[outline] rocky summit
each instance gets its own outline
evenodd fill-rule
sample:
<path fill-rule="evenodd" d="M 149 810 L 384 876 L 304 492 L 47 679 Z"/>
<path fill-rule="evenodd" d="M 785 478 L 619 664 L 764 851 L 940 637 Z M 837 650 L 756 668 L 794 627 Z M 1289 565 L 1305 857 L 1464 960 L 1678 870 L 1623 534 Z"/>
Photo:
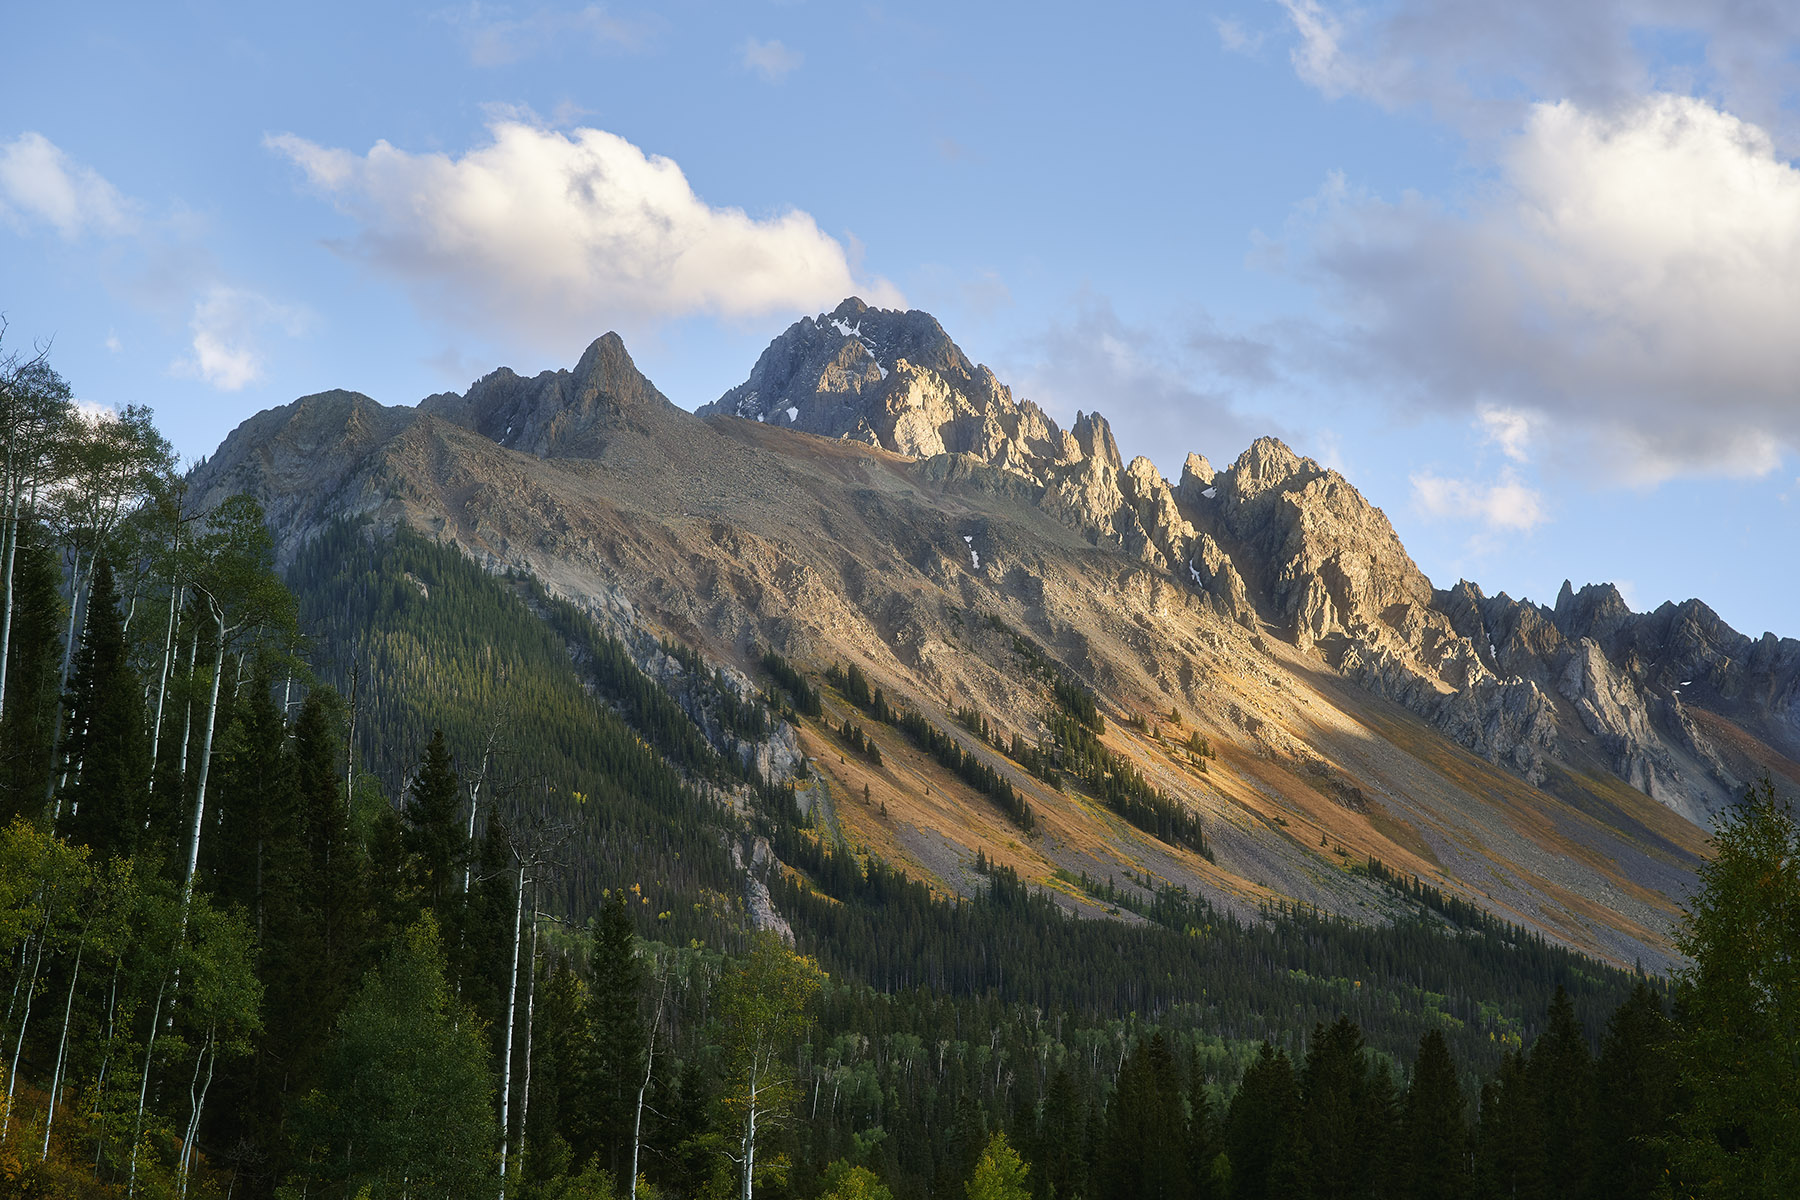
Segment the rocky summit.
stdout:
<path fill-rule="evenodd" d="M 1358 920 L 1381 919 L 1392 899 L 1362 867 L 1372 860 L 1560 940 L 1621 963 L 1670 961 L 1670 928 L 1716 817 L 1763 773 L 1800 781 L 1800 641 L 1735 633 L 1698 600 L 1634 614 L 1611 586 L 1565 587 L 1553 607 L 1492 595 L 1466 580 L 1440 590 L 1416 567 L 1384 514 L 1340 474 L 1263 437 L 1222 468 L 1194 452 L 1173 482 L 1142 455 L 1126 460 L 1104 416 L 1081 411 L 1067 429 L 967 357 L 928 313 L 878 310 L 853 299 L 797 322 L 768 345 L 744 382 L 692 414 L 670 403 L 635 367 L 617 335 L 597 339 L 574 368 L 526 379 L 502 368 L 457 393 L 391 408 L 349 391 L 314 395 L 246 421 L 193 476 L 193 489 L 210 503 L 244 490 L 263 500 L 286 561 L 333 522 L 360 521 L 373 538 L 404 524 L 496 571 L 524 571 L 614 628 L 650 663 L 666 638 L 689 645 L 749 690 L 766 646 L 814 675 L 849 665 L 959 738 L 965 753 L 1005 778 L 1038 816 L 1028 837 L 929 757 L 889 748 L 878 766 L 841 753 L 832 732 L 849 715 L 831 693 L 821 719 L 784 721 L 756 753 L 773 774 L 806 774 L 800 796 L 848 840 L 953 892 L 971 888 L 977 853 L 1079 909 L 1094 902 L 1065 880 L 1129 870 L 1188 887 L 1241 912 L 1270 901 L 1302 902 Z M 1098 696 L 1107 751 L 1205 828 L 1211 857 L 1146 834 L 1071 786 L 1034 776 L 1027 751 L 1046 737 L 1046 687 L 1070 679 Z"/>

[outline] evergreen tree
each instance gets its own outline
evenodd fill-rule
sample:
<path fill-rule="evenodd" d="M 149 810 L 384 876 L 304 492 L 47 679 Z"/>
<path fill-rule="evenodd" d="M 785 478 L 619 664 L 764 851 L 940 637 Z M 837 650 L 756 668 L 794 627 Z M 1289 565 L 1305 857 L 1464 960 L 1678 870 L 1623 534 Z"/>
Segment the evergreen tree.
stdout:
<path fill-rule="evenodd" d="M 1414 1200 L 1458 1200 L 1471 1194 L 1470 1137 L 1466 1115 L 1467 1106 L 1447 1044 L 1440 1031 L 1432 1030 L 1421 1037 L 1411 1081 L 1405 1096 L 1401 1145 L 1403 1154 L 1402 1167 L 1406 1185 L 1402 1193 Z"/>
<path fill-rule="evenodd" d="M 1360 1200 L 1373 1194 L 1375 1165 L 1385 1157 L 1388 1116 L 1374 1089 L 1359 1027 L 1342 1015 L 1330 1026 L 1316 1027 L 1302 1073 L 1302 1131 L 1307 1146 L 1308 1174 L 1312 1194 L 1322 1200 Z"/>
<path fill-rule="evenodd" d="M 12 586 L 12 624 L 3 716 L 0 720 L 0 826 L 21 815 L 36 818 L 41 812 L 54 764 L 54 726 L 59 702 L 58 677 L 65 614 L 59 589 L 60 573 L 47 531 L 36 520 L 19 520 Z"/>
<path fill-rule="evenodd" d="M 1226 1140 L 1233 1200 L 1289 1200 L 1305 1196 L 1306 1162 L 1301 1123 L 1301 1098 L 1292 1065 L 1285 1052 L 1277 1052 L 1271 1043 L 1264 1042 L 1256 1059 L 1247 1070 L 1230 1104 L 1226 1126 Z"/>
<path fill-rule="evenodd" d="M 1610 1019 L 1595 1070 L 1594 1166 L 1589 1195 L 1596 1200 L 1651 1200 L 1664 1178 L 1667 1158 L 1661 1141 L 1668 1135 L 1675 1104 L 1675 1066 L 1671 1052 L 1675 1029 L 1663 1009 L 1661 998 L 1641 979 L 1630 997 Z"/>
<path fill-rule="evenodd" d="M 436 728 L 423 755 L 404 808 L 407 849 L 412 858 L 415 882 L 422 903 L 436 915 L 441 926 L 447 930 L 456 928 L 460 914 L 455 900 L 469 848 L 463 823 L 458 820 L 460 806 L 459 781 L 441 728 Z"/>
<path fill-rule="evenodd" d="M 593 931 L 591 956 L 592 972 L 587 1009 L 588 1043 L 582 1111 L 575 1114 L 578 1136 L 574 1143 L 577 1162 L 596 1155 L 601 1165 L 618 1177 L 628 1162 L 637 1088 L 642 1075 L 647 1041 L 640 1009 L 647 974 L 638 952 L 626 890 L 618 889 L 603 907 Z"/>
<path fill-rule="evenodd" d="M 99 858 L 136 852 L 147 809 L 150 767 L 141 684 L 130 663 L 110 560 L 100 557 L 87 600 L 86 624 L 66 696 L 61 771 L 63 783 L 58 824 L 72 840 L 91 847 Z"/>
<path fill-rule="evenodd" d="M 1040 1165 L 1037 1178 L 1040 1200 L 1046 1197 L 1068 1198 L 1088 1194 L 1087 1142 L 1090 1124 L 1087 1102 L 1065 1065 L 1053 1077 L 1046 1096 L 1035 1158 Z"/>
<path fill-rule="evenodd" d="M 1533 1046 L 1527 1070 L 1527 1079 L 1537 1112 L 1543 1144 L 1545 1194 L 1553 1200 L 1578 1200 L 1585 1195 L 1592 1158 L 1592 1061 L 1588 1038 L 1578 1019 L 1566 990 L 1559 984 L 1548 1011 L 1545 1026 Z"/>
<path fill-rule="evenodd" d="M 1724 819 L 1712 839 L 1716 854 L 1700 868 L 1701 889 L 1691 904 L 1678 945 L 1693 964 L 1677 975 L 1676 1001 L 1682 1027 L 1674 1049 L 1685 1100 L 1670 1147 L 1677 1180 L 1697 1193 L 1721 1197 L 1800 1196 L 1800 820 L 1766 777 Z"/>
<path fill-rule="evenodd" d="M 326 1058 L 322 1088 L 309 1097 L 301 1122 L 307 1150 L 296 1185 L 310 1195 L 355 1196 L 365 1187 L 372 1198 L 412 1196 L 485 1197 L 493 1195 L 498 1134 L 493 1100 L 494 1084 L 477 1025 L 455 1006 L 445 975 L 445 960 L 435 921 L 427 914 L 399 939 L 344 1012 Z"/>
<path fill-rule="evenodd" d="M 1483 1085 L 1477 1135 L 1476 1176 L 1477 1194 L 1492 1200 L 1541 1200 L 1545 1195 L 1545 1153 L 1540 1112 L 1528 1082 L 1525 1061 L 1518 1053 L 1508 1052 L 1495 1075 Z"/>
<path fill-rule="evenodd" d="M 1121 1067 L 1096 1158 L 1095 1195 L 1106 1200 L 1176 1200 L 1186 1192 L 1186 1166 L 1181 1153 L 1186 1141 L 1178 1077 L 1165 1039 L 1160 1031 L 1137 1043 Z"/>

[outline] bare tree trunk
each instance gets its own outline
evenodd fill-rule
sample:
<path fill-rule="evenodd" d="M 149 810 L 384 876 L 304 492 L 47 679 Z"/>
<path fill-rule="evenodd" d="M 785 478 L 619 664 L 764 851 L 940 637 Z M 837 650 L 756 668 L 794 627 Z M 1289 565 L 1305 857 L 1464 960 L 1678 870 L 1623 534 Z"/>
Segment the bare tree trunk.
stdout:
<path fill-rule="evenodd" d="M 345 796 L 347 820 L 354 809 L 355 798 L 354 787 L 354 753 L 358 710 L 360 667 L 353 653 L 350 676 L 349 725 L 346 741 Z"/>
<path fill-rule="evenodd" d="M 10 1119 L 17 1078 L 19 1062 L 33 1004 L 36 983 L 40 972 L 44 942 L 48 940 L 50 919 L 48 905 L 45 918 L 36 949 L 31 979 L 25 993 L 25 1004 L 8 1078 L 5 1112 L 0 1118 L 0 1141 L 4 1141 L 10 1129 Z"/>
<path fill-rule="evenodd" d="M 642 1121 L 647 1091 L 652 1079 L 656 1044 L 667 995 L 668 979 L 665 973 L 660 984 L 658 1000 L 654 1012 L 646 1055 L 645 1071 L 637 1096 L 630 1169 L 629 1200 L 637 1200 L 637 1189 L 642 1129 Z"/>
<path fill-rule="evenodd" d="M 199 765 L 188 859 L 184 880 L 182 909 L 184 929 L 187 907 L 192 895 L 202 832 L 206 794 L 224 655 L 226 632 L 222 614 L 209 598 L 213 611 L 217 643 L 210 699 L 208 703 Z"/>
<path fill-rule="evenodd" d="M 216 1024 L 209 1026 L 207 1037 L 200 1056 L 196 1060 L 194 1081 L 190 1086 L 191 1113 L 179 1158 L 180 1195 L 186 1196 L 191 1178 L 191 1168 L 201 1116 L 216 1062 Z M 204 1082 L 200 1081 L 200 1063 L 203 1058 L 206 1063 L 206 1074 Z"/>
<path fill-rule="evenodd" d="M 170 611 L 160 667 L 150 760 L 151 764 L 149 790 L 153 794 L 159 762 L 159 751 L 167 687 L 174 653 L 174 637 L 176 632 L 179 603 L 183 590 L 177 583 L 172 572 L 171 581 Z"/>
<path fill-rule="evenodd" d="M 4 538 L 5 544 L 3 574 L 5 592 L 4 611 L 0 618 L 0 716 L 4 716 L 4 703 L 9 658 L 11 625 L 14 606 L 14 564 L 16 555 L 21 487 L 13 481 L 9 462 L 7 479 L 10 493 Z M 9 459 L 12 451 L 9 446 Z"/>
<path fill-rule="evenodd" d="M 183 792 L 186 786 L 186 774 L 190 753 L 194 706 L 193 702 L 192 689 L 197 662 L 197 647 L 200 624 L 196 621 L 190 637 L 190 651 L 187 675 L 189 692 L 185 708 L 181 755 L 178 766 L 178 776 Z"/>
<path fill-rule="evenodd" d="M 519 868 L 512 963 L 507 1010 L 500 1121 L 502 1128 L 502 1142 L 500 1152 L 500 1180 L 498 1200 L 505 1200 L 508 1158 L 510 1146 L 510 1114 L 511 1080 L 518 969 L 523 929 L 524 892 L 526 880 L 525 866 L 521 861 Z"/>
<path fill-rule="evenodd" d="M 127 1198 L 134 1196 L 136 1174 L 152 1059 L 157 1032 L 160 1026 L 163 1001 L 168 982 L 166 978 L 160 986 L 146 1043 L 144 1063 L 134 1125 L 128 1179 Z"/>
<path fill-rule="evenodd" d="M 78 946 L 77 956 L 74 962 L 68 994 L 65 1005 L 65 1015 L 58 1048 L 49 1095 L 40 1162 L 47 1159 L 67 1051 L 73 1002 L 85 946 L 85 932 Z"/>
<path fill-rule="evenodd" d="M 82 578 L 80 553 L 77 549 L 73 567 L 68 634 L 61 663 L 58 695 L 67 694 L 76 640 L 78 615 L 84 606 L 85 592 Z M 47 786 L 45 801 L 51 808 L 51 827 L 53 832 L 60 814 L 61 793 L 67 779 L 66 764 L 60 772 L 53 772 Z M 52 748 L 59 746 L 62 740 L 64 706 L 58 704 L 53 723 Z M 90 555 L 89 574 L 91 578 L 93 561 Z"/>
<path fill-rule="evenodd" d="M 524 1064 L 519 1116 L 519 1161 L 523 1163 L 527 1148 L 526 1137 L 532 1078 L 534 1013 L 535 1003 L 535 975 L 537 962 L 539 881 L 533 880 L 532 931 L 529 955 L 525 1035 Z"/>

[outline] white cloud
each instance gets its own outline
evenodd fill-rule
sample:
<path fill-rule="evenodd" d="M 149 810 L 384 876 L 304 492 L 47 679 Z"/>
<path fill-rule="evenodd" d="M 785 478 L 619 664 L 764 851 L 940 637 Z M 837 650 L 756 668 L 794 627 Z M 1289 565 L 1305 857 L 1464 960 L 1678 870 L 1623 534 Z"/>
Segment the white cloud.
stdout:
<path fill-rule="evenodd" d="M 1506 457 L 1516 462 L 1527 461 L 1535 421 L 1532 415 L 1519 409 L 1489 407 L 1481 410 L 1477 417 L 1477 425 L 1481 432 L 1483 442 L 1497 446 Z"/>
<path fill-rule="evenodd" d="M 224 285 L 212 285 L 197 299 L 190 322 L 192 355 L 171 364 L 172 374 L 200 379 L 220 391 L 237 391 L 262 377 L 264 363 L 260 338 L 271 327 L 297 337 L 309 322 L 304 309 L 280 305 L 254 292 Z"/>
<path fill-rule="evenodd" d="M 1391 108 L 1424 106 L 1460 125 L 1492 134 L 1515 126 L 1520 111 L 1534 99 L 1570 99 L 1586 108 L 1614 108 L 1658 89 L 1716 96 L 1728 108 L 1764 125 L 1785 141 L 1800 134 L 1800 112 L 1792 103 L 1800 79 L 1795 54 L 1800 41 L 1800 5 L 1772 3 L 1719 3 L 1714 0 L 1515 0 L 1504 3 L 1475 3 L 1468 0 L 1280 0 L 1295 38 L 1290 57 L 1300 77 L 1329 96 L 1357 95 Z"/>
<path fill-rule="evenodd" d="M 652 28 L 647 23 L 613 16 L 603 5 L 592 4 L 571 8 L 540 6 L 521 12 L 510 7 L 473 3 L 439 12 L 437 17 L 458 28 L 463 36 L 473 65 L 485 67 L 510 66 L 533 56 L 573 46 L 595 52 L 611 50 L 638 51 L 648 42 Z"/>
<path fill-rule="evenodd" d="M 1600 439 L 1593 467 L 1642 483 L 1690 472 L 1751 477 L 1775 467 L 1783 448 L 1800 448 L 1800 325 L 1800 171 L 1777 155 L 1766 132 L 1698 100 L 1662 94 L 1612 115 L 1567 103 L 1535 105 L 1523 130 L 1504 148 L 1499 181 L 1460 212 L 1410 196 L 1396 204 L 1334 193 L 1313 215 L 1311 265 L 1340 305 L 1354 350 L 1372 375 L 1410 382 L 1420 395 L 1497 414 L 1480 419 L 1503 451 L 1523 453 L 1530 412 Z"/>
<path fill-rule="evenodd" d="M 72 241 L 89 231 L 112 235 L 130 233 L 135 227 L 134 205 L 97 171 L 73 161 L 63 150 L 37 132 L 25 132 L 11 142 L 0 144 L 0 216 L 22 230 L 33 222 L 52 225 L 63 239 Z"/>
<path fill-rule="evenodd" d="M 741 64 L 745 69 L 760 75 L 767 82 L 777 82 L 795 70 L 802 64 L 804 56 L 801 52 L 790 49 L 778 40 L 761 41 L 753 37 L 746 40 L 740 48 Z"/>
<path fill-rule="evenodd" d="M 1496 481 L 1488 482 L 1441 476 L 1427 471 L 1410 476 L 1415 503 L 1425 513 L 1434 517 L 1478 521 L 1491 530 L 1510 532 L 1528 532 L 1549 519 L 1542 496 L 1508 470 Z"/>
<path fill-rule="evenodd" d="M 517 120 L 499 120 L 490 125 L 491 141 L 462 155 L 413 154 L 379 141 L 365 156 L 324 148 L 292 135 L 269 136 L 264 144 L 295 162 L 360 228 L 354 239 L 338 248 L 407 284 L 420 306 L 452 322 L 488 330 L 504 326 L 542 344 L 698 312 L 733 318 L 829 307 L 852 293 L 887 307 L 905 303 L 885 279 L 857 279 L 847 247 L 821 231 L 811 216 L 795 209 L 759 220 L 736 208 L 712 207 L 696 195 L 675 161 L 646 153 L 616 134 L 586 127 L 564 134 Z"/>

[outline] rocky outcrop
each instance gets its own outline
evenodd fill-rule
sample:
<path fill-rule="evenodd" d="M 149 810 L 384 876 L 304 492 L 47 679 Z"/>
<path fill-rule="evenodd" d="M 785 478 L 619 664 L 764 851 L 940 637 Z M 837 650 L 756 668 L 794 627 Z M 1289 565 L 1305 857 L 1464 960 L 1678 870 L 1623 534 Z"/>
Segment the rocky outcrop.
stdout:
<path fill-rule="evenodd" d="M 647 406 L 671 408 L 669 401 L 637 369 L 618 334 L 610 332 L 591 343 L 573 370 L 546 371 L 528 380 L 503 367 L 475 382 L 466 394 L 442 393 L 421 400 L 419 412 L 439 417 L 480 434 L 501 445 L 543 458 L 594 453 L 605 421 Z"/>
<path fill-rule="evenodd" d="M 697 411 L 701 417 L 733 416 L 834 438 L 846 438 L 918 458 L 960 452 L 1043 481 L 1034 465 L 1061 457 L 1063 433 L 1034 403 L 1018 403 L 987 367 L 973 364 L 927 312 L 873 309 L 852 297 L 829 313 L 803 318 L 769 344 L 744 382 Z"/>

